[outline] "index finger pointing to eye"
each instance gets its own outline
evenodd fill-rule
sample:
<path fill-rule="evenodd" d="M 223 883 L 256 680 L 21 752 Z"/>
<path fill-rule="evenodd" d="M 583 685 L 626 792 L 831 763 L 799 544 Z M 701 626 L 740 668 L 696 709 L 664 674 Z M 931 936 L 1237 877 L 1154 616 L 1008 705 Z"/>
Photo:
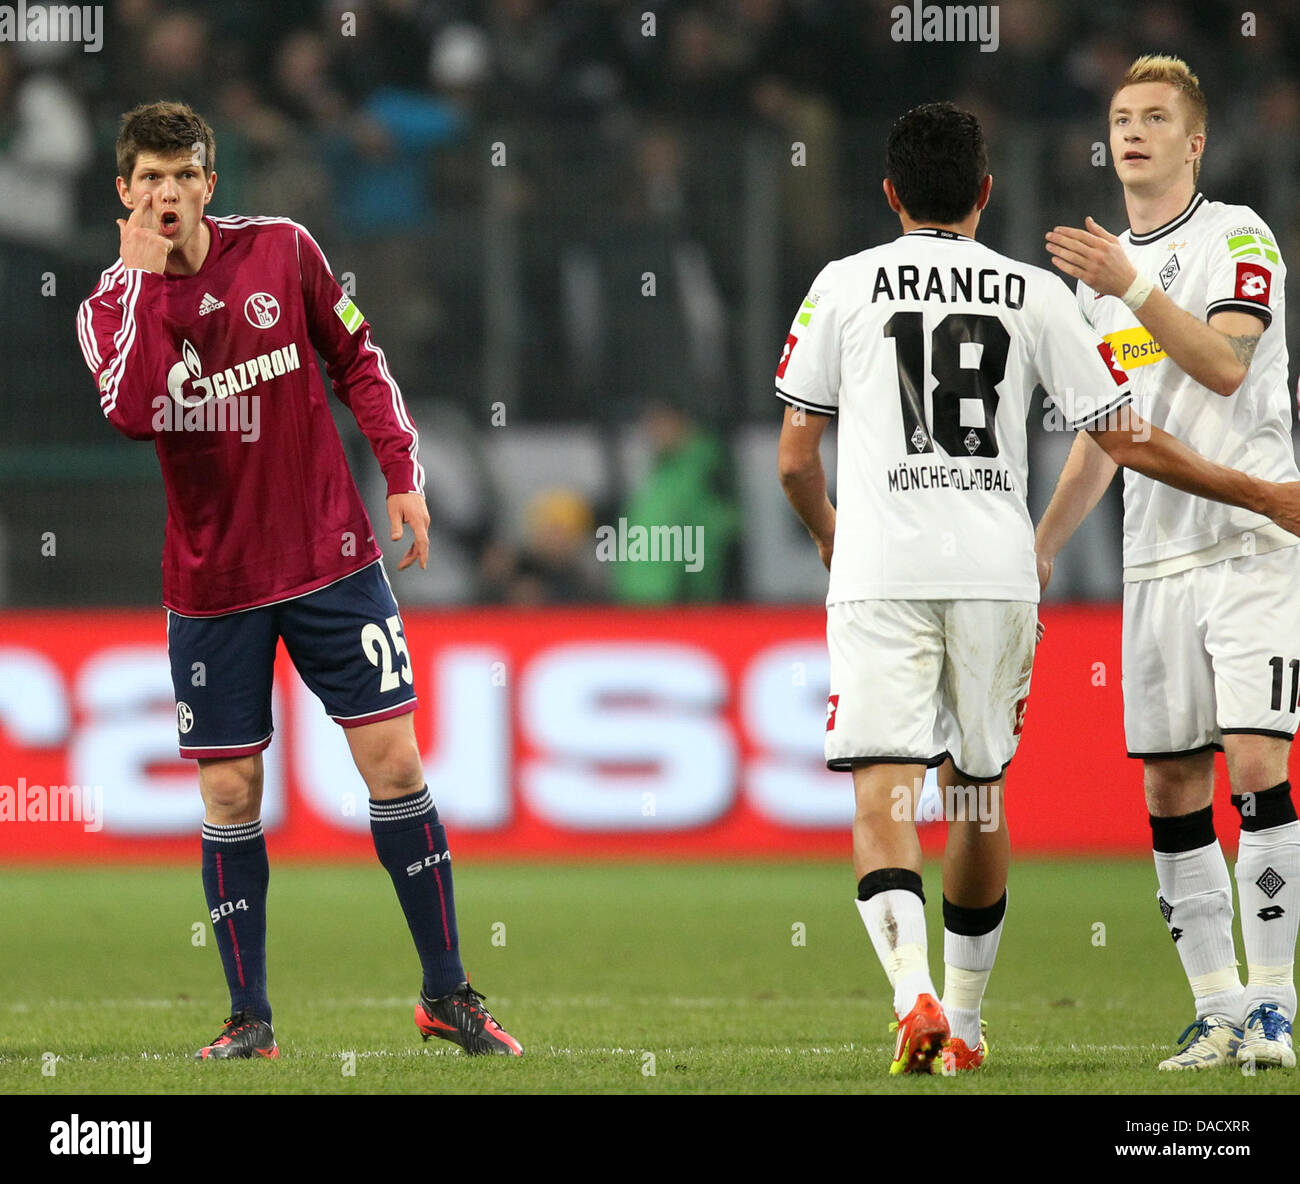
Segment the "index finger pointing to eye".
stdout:
<path fill-rule="evenodd" d="M 134 206 L 128 219 L 128 225 L 142 227 L 148 229 L 157 229 L 157 219 L 152 204 L 152 193 L 145 193 Z"/>

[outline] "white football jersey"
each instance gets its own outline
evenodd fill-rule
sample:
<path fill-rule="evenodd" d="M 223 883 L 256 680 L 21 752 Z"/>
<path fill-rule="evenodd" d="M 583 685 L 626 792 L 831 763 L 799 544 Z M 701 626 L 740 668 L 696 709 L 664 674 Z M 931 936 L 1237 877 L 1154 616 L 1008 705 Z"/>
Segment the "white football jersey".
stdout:
<path fill-rule="evenodd" d="M 1266 324 L 1244 382 L 1231 397 L 1221 397 L 1178 368 L 1119 297 L 1099 296 L 1082 282 L 1075 292 L 1083 315 L 1110 343 L 1118 360 L 1130 373 L 1136 414 L 1175 436 L 1207 458 L 1258 477 L 1279 481 L 1299 478 L 1292 444 L 1284 302 L 1285 268 L 1271 231 L 1250 207 L 1211 202 L 1198 192 L 1184 211 L 1166 225 L 1139 236 L 1127 231 L 1117 237 L 1138 271 L 1160 285 L 1172 301 L 1202 321 L 1223 310 L 1248 312 Z M 1268 523 L 1268 519 L 1243 509 L 1193 496 L 1126 469 L 1124 495 L 1124 562 L 1126 568 L 1188 556 Z"/>
<path fill-rule="evenodd" d="M 1026 420 L 1033 389 L 1041 383 L 1063 418 L 1062 427 L 1082 428 L 1129 402 L 1129 382 L 1106 346 L 1083 320 L 1067 286 L 1049 271 L 1009 259 L 962 235 L 919 228 L 891 242 L 830 263 L 820 272 L 790 329 L 776 374 L 777 395 L 797 408 L 839 417 L 836 532 L 827 603 L 872 599 L 946 599 L 1039 600 L 1033 529 L 1026 503 L 1027 453 Z"/>

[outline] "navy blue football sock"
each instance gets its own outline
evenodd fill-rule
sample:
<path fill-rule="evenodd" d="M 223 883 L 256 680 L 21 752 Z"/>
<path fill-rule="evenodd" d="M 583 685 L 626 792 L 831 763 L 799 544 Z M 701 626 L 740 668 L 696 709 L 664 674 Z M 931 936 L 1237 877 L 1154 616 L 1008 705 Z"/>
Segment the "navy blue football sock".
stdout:
<path fill-rule="evenodd" d="M 445 829 L 440 823 L 427 786 L 415 793 L 386 801 L 370 800 L 371 828 L 378 857 L 392 879 L 422 963 L 424 993 L 431 998 L 445 996 L 466 979 L 459 955 L 451 866 Z"/>
<path fill-rule="evenodd" d="M 244 1011 L 269 1022 L 273 1017 L 266 990 L 266 901 L 269 878 L 269 867 L 261 820 L 241 824 L 215 825 L 204 821 L 202 831 L 202 879 L 216 939 L 231 996 L 231 1015 Z"/>

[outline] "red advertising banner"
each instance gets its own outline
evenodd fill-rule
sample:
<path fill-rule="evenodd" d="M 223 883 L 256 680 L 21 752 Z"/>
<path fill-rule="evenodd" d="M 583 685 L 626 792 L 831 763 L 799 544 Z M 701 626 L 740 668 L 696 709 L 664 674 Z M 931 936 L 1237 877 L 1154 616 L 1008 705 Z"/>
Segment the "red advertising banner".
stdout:
<path fill-rule="evenodd" d="M 850 775 L 827 772 L 822 760 L 828 686 L 823 612 L 817 608 L 745 608 L 408 611 L 403 615 L 421 703 L 415 722 L 430 787 L 459 855 L 470 857 L 848 857 L 853 801 Z M 177 757 L 175 715 L 162 612 L 62 612 L 0 613 L 0 860 L 188 860 L 196 858 L 201 810 L 195 764 Z M 1007 802 L 1016 853 L 1149 851 L 1140 765 L 1124 756 L 1118 608 L 1048 608 L 1018 757 L 1009 770 Z M 274 857 L 373 858 L 365 790 L 342 736 L 280 651 L 276 671 L 274 740 L 265 755 L 264 819 Z M 942 844 L 941 823 L 922 827 L 927 849 Z"/>

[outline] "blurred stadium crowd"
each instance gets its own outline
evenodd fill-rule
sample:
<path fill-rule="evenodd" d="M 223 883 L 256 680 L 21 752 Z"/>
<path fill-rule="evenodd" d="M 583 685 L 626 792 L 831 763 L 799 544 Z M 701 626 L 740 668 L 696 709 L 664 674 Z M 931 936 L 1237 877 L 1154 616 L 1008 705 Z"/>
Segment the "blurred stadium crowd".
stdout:
<path fill-rule="evenodd" d="M 1116 231 L 1126 224 L 1113 172 L 1095 158 L 1112 84 L 1138 52 L 1175 52 L 1190 61 L 1210 99 L 1210 135 L 1201 186 L 1211 198 L 1253 205 L 1274 227 L 1286 258 L 1300 257 L 1300 5 L 1254 3 L 1248 36 L 1239 3 L 1128 0 L 1003 0 L 996 53 L 974 45 L 894 42 L 889 0 L 236 0 L 115 0 L 98 55 L 67 44 L 0 44 L 0 271 L 10 310 L 0 412 L 0 604 L 157 603 L 163 501 L 152 450 L 118 439 L 101 418 L 72 330 L 76 307 L 117 252 L 113 143 L 121 113 L 140 101 L 176 97 L 203 111 L 216 130 L 218 186 L 211 212 L 289 215 L 311 229 L 373 325 L 421 431 L 436 549 L 429 572 L 403 576 L 403 602 L 548 603 L 817 600 L 825 575 L 775 481 L 773 370 L 789 319 L 820 265 L 897 233 L 879 190 L 884 137 L 891 119 L 918 102 L 948 97 L 980 114 L 991 144 L 994 197 L 980 234 L 994 247 L 1046 267 L 1042 232 L 1090 213 Z M 705 526 L 705 569 L 595 563 L 594 529 L 619 520 Z M 1054 596 L 1116 598 L 1119 590 L 1118 506 L 1113 493 L 1059 566 Z M 1034 431 L 1032 505 L 1043 506 L 1070 440 Z M 383 491 L 363 440 L 343 410 L 338 418 L 374 519 L 382 522 Z M 57 558 L 41 552 L 46 531 L 57 539 Z"/>

